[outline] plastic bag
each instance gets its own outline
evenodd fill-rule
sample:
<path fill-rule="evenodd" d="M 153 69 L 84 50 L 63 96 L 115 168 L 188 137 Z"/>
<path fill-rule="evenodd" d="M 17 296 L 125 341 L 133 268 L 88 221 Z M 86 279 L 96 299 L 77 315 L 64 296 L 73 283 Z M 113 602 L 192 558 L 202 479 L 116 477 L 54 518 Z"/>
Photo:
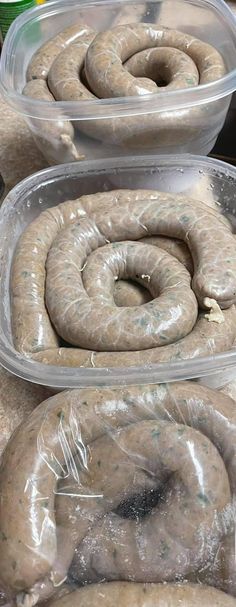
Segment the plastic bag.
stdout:
<path fill-rule="evenodd" d="M 61 393 L 42 403 L 18 429 L 12 437 L 4 453 L 0 470 L 0 585 L 18 605 L 30 606 L 46 599 L 64 607 L 75 604 L 92 607 L 100 602 L 106 607 L 117 604 L 141 607 L 151 604 L 158 607 L 174 607 L 180 604 L 187 607 L 207 606 L 232 607 L 236 605 L 235 566 L 235 515 L 236 417 L 235 402 L 228 396 L 191 382 L 131 387 L 75 390 Z"/>

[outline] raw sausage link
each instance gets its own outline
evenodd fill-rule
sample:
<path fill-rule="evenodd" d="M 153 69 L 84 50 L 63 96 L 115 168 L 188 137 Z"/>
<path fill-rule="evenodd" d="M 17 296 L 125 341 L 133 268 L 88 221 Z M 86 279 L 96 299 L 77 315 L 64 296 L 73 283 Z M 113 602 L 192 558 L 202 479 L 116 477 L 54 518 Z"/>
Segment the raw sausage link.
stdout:
<path fill-rule="evenodd" d="M 154 82 L 135 78 L 125 70 L 122 64 L 135 54 L 148 48 L 159 47 L 176 49 L 188 55 L 195 64 L 189 86 L 193 86 L 197 83 L 195 79 L 198 70 L 199 74 L 200 84 L 204 84 L 217 80 L 223 76 L 225 72 L 224 62 L 220 54 L 211 46 L 187 34 L 152 24 L 139 23 L 120 26 L 108 31 L 99 33 L 91 44 L 86 55 L 85 66 L 86 76 L 91 89 L 98 97 L 105 98 L 148 94 L 157 91 L 158 87 Z M 187 81 L 190 76 L 187 72 Z"/>
<path fill-rule="evenodd" d="M 114 289 L 114 300 L 117 306 L 130 306 L 141 305 L 151 300 L 151 296 L 147 289 L 141 286 L 141 284 L 136 284 L 130 281 L 116 281 Z M 183 264 L 192 275 L 193 273 L 193 264 L 191 254 L 186 244 L 182 241 L 161 236 L 155 236 L 153 237 L 147 237 L 139 240 L 140 243 L 144 243 L 159 247 L 167 252 Z"/>
<path fill-rule="evenodd" d="M 139 306 L 151 300 L 151 295 L 148 290 L 141 285 L 130 281 L 121 281 L 117 280 L 115 284 L 114 291 L 114 300 L 117 306 Z M 147 237 L 139 240 L 140 243 L 144 243 L 159 247 L 169 253 L 184 265 L 191 274 L 193 274 L 193 264 L 191 255 L 189 250 L 185 243 L 176 239 L 171 239 L 167 237 L 159 236 L 152 237 Z"/>
<path fill-rule="evenodd" d="M 183 52 L 173 48 L 160 48 L 156 49 L 149 49 L 135 55 L 125 63 L 125 68 L 133 77 L 142 76 L 142 84 L 146 75 L 152 80 L 155 80 L 158 71 L 159 78 L 168 83 L 165 88 L 168 90 L 179 88 L 187 88 L 191 86 L 197 86 L 199 83 L 199 75 L 198 70 L 193 60 Z M 90 89 L 83 84 L 82 77 L 82 70 L 86 55 L 92 42 L 95 37 L 95 32 L 77 43 L 70 46 L 59 54 L 54 61 L 48 75 L 48 82 L 49 88 L 53 93 L 55 99 L 67 101 L 89 99 L 97 98 L 93 93 L 93 87 Z M 157 85 L 153 83 L 151 92 L 156 92 L 158 89 Z M 86 77 L 88 81 L 88 73 L 85 71 Z M 126 90 L 126 95 L 131 93 Z"/>
<path fill-rule="evenodd" d="M 27 81 L 38 79 L 47 79 L 48 73 L 54 60 L 60 52 L 68 46 L 76 42 L 80 38 L 88 35 L 94 31 L 87 25 L 76 23 L 62 31 L 52 38 L 39 48 L 33 56 L 29 64 L 27 71 Z"/>
<path fill-rule="evenodd" d="M 158 48 L 156 49 L 148 49 L 134 55 L 125 63 L 126 70 L 134 77 L 148 78 L 155 82 L 158 76 L 158 81 L 162 84 L 167 83 L 165 86 L 165 90 L 174 90 L 177 88 L 187 88 L 191 85 L 196 87 L 199 83 L 199 74 L 196 66 L 193 60 L 183 52 L 173 48 Z"/>
<path fill-rule="evenodd" d="M 54 164 L 61 161 L 68 162 L 81 159 L 73 142 L 74 134 L 74 129 L 71 122 L 58 119 L 58 121 L 51 121 L 31 119 L 31 125 L 34 126 L 33 133 L 37 141 L 39 147 L 44 151 L 46 144 L 47 148 L 47 155 L 51 163 Z M 50 93 L 45 80 L 41 79 L 28 81 L 23 90 L 23 95 L 39 100 L 54 101 L 54 96 Z"/>
<path fill-rule="evenodd" d="M 156 72 L 168 77 L 167 89 L 188 87 L 216 80 L 225 74 L 224 62 L 218 52 L 210 46 L 187 35 L 148 24 L 135 24 L 128 26 L 121 26 L 97 36 L 87 50 L 80 44 L 80 50 L 73 48 L 61 53 L 51 67 L 48 80 L 50 89 L 58 100 L 84 100 L 99 97 L 139 94 L 162 91 L 164 87 L 158 88 L 155 82 L 142 76 L 144 72 L 152 73 L 152 48 L 148 50 L 146 54 L 141 56 L 140 78 L 135 78 L 132 74 L 136 60 L 136 54 L 130 59 L 131 55 L 141 48 L 160 45 L 164 47 L 153 50 L 158 61 L 155 65 Z M 117 118 L 102 120 L 80 121 L 77 128 L 95 138 L 114 144 L 145 147 L 155 145 L 157 137 L 165 144 L 174 135 L 179 140 L 191 139 L 194 124 L 199 130 L 206 119 L 206 113 L 215 111 L 212 103 L 210 108 L 193 108 L 186 110 L 179 116 L 177 112 L 152 114 L 142 117 L 142 127 L 138 117 Z M 114 48 L 108 48 L 109 43 L 114 44 L 116 39 L 118 54 L 122 53 L 122 60 L 128 59 L 122 69 L 120 60 L 116 63 Z M 90 86 L 85 87 L 81 77 L 81 68 L 85 60 L 86 78 Z M 107 90 L 106 85 L 111 68 L 111 86 Z M 121 74 L 125 85 L 120 90 Z M 96 57 L 95 68 L 93 62 L 94 54 Z M 103 66 L 104 56 L 108 62 Z M 147 67 L 147 53 L 150 60 Z M 73 67 L 70 71 L 68 62 Z M 140 56 L 138 52 L 138 59 L 140 63 Z M 200 71 L 200 82 L 198 77 Z"/>
<path fill-rule="evenodd" d="M 101 516 L 117 507 L 122 500 L 143 490 L 158 487 L 158 480 L 171 479 L 167 471 L 179 470 L 179 475 L 172 477 L 176 492 L 182 483 L 183 508 L 188 508 L 193 496 L 192 508 L 193 516 L 186 519 L 176 497 L 176 525 L 169 535 L 183 543 L 180 552 L 188 546 L 193 555 L 195 546 L 191 542 L 194 532 L 192 524 L 195 520 L 197 529 L 200 516 L 205 522 L 207 537 L 212 538 L 212 543 L 203 542 L 201 550 L 196 550 L 195 559 L 213 559 L 221 543 L 231 537 L 233 512 L 230 504 L 235 492 L 236 467 L 235 404 L 229 397 L 191 382 L 182 382 L 178 384 L 95 390 L 87 389 L 64 392 L 42 403 L 12 437 L 4 453 L 0 473 L 0 580 L 14 592 L 30 590 L 32 601 L 53 594 L 56 585 L 66 577 L 76 547 L 90 530 L 91 525 Z M 203 484 L 197 472 L 191 474 L 191 455 L 188 465 L 185 459 L 185 431 L 188 445 L 195 444 L 199 452 L 201 474 L 206 475 Z M 234 583 L 233 560 L 227 552 L 223 557 L 229 585 Z M 151 434 L 151 440 L 137 441 L 136 427 L 143 425 L 144 432 Z M 98 439 L 99 464 L 91 460 L 90 454 Z M 109 475 L 109 467 L 123 459 L 125 465 L 117 468 Z M 170 448 L 169 435 L 174 439 L 180 458 Z M 107 446 L 113 437 L 112 447 L 107 458 Z M 68 488 L 76 488 L 74 501 Z M 75 518 L 69 514 L 78 503 Z M 165 522 L 157 533 L 165 533 Z M 56 527 L 57 512 L 62 524 Z M 160 472 L 154 473 L 159 460 Z M 121 450 L 121 454 L 116 450 L 113 440 Z M 101 465 L 104 460 L 108 467 Z M 165 566 L 168 570 L 168 557 Z"/>
<path fill-rule="evenodd" d="M 82 72 L 84 65 L 84 58 L 89 47 L 96 34 L 93 32 L 76 43 L 70 46 L 57 56 L 53 63 L 53 66 L 48 75 L 48 85 L 53 94 L 55 99 L 68 101 L 88 99 L 89 98 L 93 99 L 95 97 L 82 82 Z"/>
<path fill-rule="evenodd" d="M 49 249 L 61 229 L 76 222 L 81 218 L 91 213 L 95 204 L 98 213 L 105 203 L 108 210 L 124 201 L 148 200 L 157 198 L 158 194 L 154 192 L 141 190 L 137 191 L 121 190 L 98 194 L 94 196 L 85 196 L 73 201 L 68 201 L 44 212 L 33 222 L 29 226 L 22 235 L 17 246 L 12 267 L 12 302 L 14 342 L 18 350 L 26 353 L 59 346 L 59 342 L 48 316 L 45 306 L 44 298 L 45 276 L 45 266 Z M 24 302 L 22 298 L 24 292 Z"/>
<path fill-rule="evenodd" d="M 51 607 L 96 607 L 99 603 L 103 607 L 114 607 L 114 605 L 119 605 L 123 607 L 148 607 L 146 606 L 158 607 L 235 607 L 236 603 L 235 599 L 213 588 L 198 585 L 188 584 L 142 584 L 118 583 L 114 582 L 108 584 L 87 586 L 57 601 L 50 603 Z"/>
<path fill-rule="evenodd" d="M 27 96 L 34 99 L 51 102 L 55 100 L 47 85 L 47 78 L 49 70 L 56 56 L 61 52 L 62 48 L 67 49 L 68 45 L 73 45 L 79 38 L 83 41 L 88 39 L 92 40 L 95 34 L 91 28 L 77 24 L 68 28 L 63 32 L 60 33 L 40 48 L 33 57 L 27 71 L 27 83 L 23 90 L 23 95 Z M 73 141 L 74 137 L 74 128 L 70 122 L 63 120 L 58 114 L 58 121 L 51 121 L 31 119 L 31 124 L 34 128 L 33 133 L 39 148 L 44 152 L 46 144 L 47 150 L 47 157 L 52 164 L 63 162 L 69 162 L 82 159 L 84 157 L 79 154 Z"/>
<path fill-rule="evenodd" d="M 183 241 L 175 239 L 162 236 L 153 236 L 151 237 L 145 237 L 139 240 L 139 242 L 148 244 L 158 246 L 163 249 L 171 255 L 172 255 L 186 267 L 188 271 L 192 274 L 193 272 L 193 263 L 191 255 L 187 245 Z"/>
<path fill-rule="evenodd" d="M 202 442 L 199 434 L 185 426 L 156 421 L 138 423 L 91 443 L 88 464 L 89 482 L 80 475 L 84 493 L 89 493 L 89 486 L 93 496 L 103 495 L 99 509 L 97 502 L 90 497 L 90 504 L 76 497 L 78 493 L 78 485 L 67 480 L 60 483 L 55 504 L 57 525 L 70 538 L 78 539 L 78 551 L 80 559 L 76 561 L 69 574 L 75 582 L 84 582 L 119 579 L 141 581 L 163 581 L 184 578 L 190 573 L 194 576 L 206 563 L 210 569 L 216 544 L 231 526 L 229 513 L 230 509 L 230 500 L 227 482 L 216 453 L 205 437 Z M 147 491 L 161 493 L 165 483 L 165 489 L 161 499 L 153 505 L 152 514 L 139 522 L 122 518 L 113 512 L 106 515 L 106 511 L 116 507 L 120 502 L 127 503 L 138 495 L 147 495 Z M 227 495 L 223 527 L 217 504 L 222 500 L 218 476 L 222 469 L 222 481 Z M 188 450 L 191 442 L 199 464 L 204 471 L 201 485 L 196 474 L 195 462 L 189 463 Z M 91 528 L 82 544 L 80 552 L 81 525 L 80 518 L 88 520 Z M 101 565 L 96 546 L 99 542 L 98 531 L 102 526 L 104 530 L 104 538 L 100 545 L 103 551 L 103 562 Z M 69 530 L 64 513 L 73 521 L 73 527 Z M 213 496 L 211 487 L 214 476 L 217 489 Z M 210 495 L 211 506 L 203 508 L 202 501 L 207 501 Z M 120 553 L 126 570 L 119 569 Z M 214 472 L 205 463 L 210 457 Z M 144 463 L 145 471 L 140 470 L 140 462 Z M 107 522 L 110 530 L 109 540 L 107 536 Z M 114 496 L 113 480 L 115 482 L 116 500 Z M 74 494 L 73 500 L 64 496 Z M 211 507 L 212 507 L 212 520 L 209 525 Z M 191 521 L 190 526 L 180 521 Z M 203 485 L 205 498 L 201 497 Z M 207 535 L 207 540 L 203 549 L 203 542 Z M 57 570 L 56 580 L 60 576 Z M 90 552 L 88 560 L 87 547 Z M 183 477 L 189 479 L 183 482 Z M 100 520 L 97 527 L 98 515 Z"/>
<path fill-rule="evenodd" d="M 44 364 L 71 367 L 80 367 L 96 368 L 140 366 L 151 364 L 155 364 L 211 356 L 216 353 L 229 350 L 231 349 L 235 341 L 236 311 L 234 306 L 224 312 L 224 323 L 219 325 L 213 322 L 209 322 L 203 315 L 200 314 L 195 326 L 189 335 L 175 343 L 157 348 L 128 352 L 96 352 L 89 350 L 61 347 L 52 349 L 48 349 L 32 354 L 33 359 Z M 135 304 L 142 295 L 135 293 Z M 124 292 L 121 295 L 123 301 Z"/>
<path fill-rule="evenodd" d="M 56 100 L 69 101 L 95 100 L 99 98 L 139 95 L 191 87 L 216 81 L 225 75 L 226 70 L 223 59 L 217 50 L 211 46 L 187 34 L 148 23 L 133 23 L 129 25 L 121 25 L 97 35 L 88 26 L 79 26 L 83 29 L 74 34 L 73 42 L 69 41 L 61 45 L 61 40 L 68 39 L 67 29 L 40 49 L 29 63 L 28 80 L 34 77 L 38 79 L 47 78 L 49 88 Z M 173 136 L 179 144 L 189 142 L 221 108 L 221 100 L 207 105 L 183 109 L 180 116 L 178 111 L 148 113 L 142 116 L 142 122 L 138 116 L 121 117 L 74 121 L 74 126 L 87 135 L 109 144 L 132 147 L 151 148 L 162 145 L 173 144 Z M 30 88 L 25 90 L 31 96 Z"/>
<path fill-rule="evenodd" d="M 151 300 L 151 295 L 148 290 L 141 285 L 130 281 L 121 281 L 117 280 L 115 284 L 114 289 L 114 300 L 117 306 L 139 306 Z M 182 241 L 161 236 L 155 236 L 153 237 L 147 237 L 139 240 L 140 243 L 144 243 L 159 247 L 174 257 L 183 264 L 190 273 L 193 274 L 193 264 L 191 254 L 186 244 Z"/>
<path fill-rule="evenodd" d="M 151 235 L 160 234 L 184 240 L 189 246 L 196 270 L 193 279 L 193 287 L 200 304 L 204 307 L 204 299 L 208 297 L 216 300 L 222 308 L 227 308 L 236 301 L 236 268 L 235 239 L 230 230 L 221 220 L 219 215 L 213 213 L 202 203 L 195 204 L 183 196 L 160 193 L 156 193 L 156 200 L 142 201 L 140 191 L 139 200 L 132 202 L 125 201 L 109 211 L 104 205 L 104 210 L 96 208 L 96 195 L 91 195 L 91 202 L 94 202 L 94 209 L 90 214 L 90 221 L 81 220 L 76 227 L 78 231 L 77 237 L 90 237 L 91 241 L 97 237 L 100 246 L 109 242 L 115 243 L 126 239 L 137 240 L 143 237 L 145 233 Z M 218 253 L 216 263 L 214 250 L 216 246 Z M 64 245 L 66 249 L 66 239 Z M 63 245 L 61 249 L 63 255 Z"/>
<path fill-rule="evenodd" d="M 93 248 L 103 242 L 96 239 L 96 233 L 89 224 L 89 234 L 83 224 L 83 234 L 76 225 L 62 231 L 54 242 L 48 255 L 46 285 L 46 305 L 52 322 L 58 334 L 68 343 L 84 348 L 89 348 L 100 351 L 127 351 L 156 347 L 176 341 L 189 333 L 195 324 L 198 313 L 197 301 L 190 285 L 191 277 L 183 265 L 168 254 L 157 247 L 126 241 L 112 245 L 102 246 L 93 252 Z M 143 307 L 118 308 L 114 305 L 113 290 L 114 280 L 130 278 L 136 280 L 147 287 L 154 299 Z M 70 250 L 73 250 L 73 258 L 68 262 Z M 88 262 L 84 269 L 82 278 L 82 269 L 88 256 Z M 72 267 L 75 268 L 77 276 L 73 276 Z M 71 292 L 72 284 L 75 290 L 73 296 Z"/>
<path fill-rule="evenodd" d="M 197 269 L 191 284 L 202 306 L 206 297 L 216 299 L 223 308 L 233 303 L 235 296 L 236 271 L 235 239 L 227 222 L 214 210 L 199 202 L 194 202 L 180 195 L 174 196 L 153 191 L 125 191 L 121 190 L 82 197 L 76 201 L 67 202 L 41 214 L 24 232 L 17 247 L 12 266 L 12 318 L 14 339 L 17 349 L 29 354 L 54 349 L 54 360 L 64 360 L 64 356 L 87 366 L 92 354 L 91 350 L 75 352 L 58 350 L 60 344 L 51 322 L 65 340 L 82 348 L 91 347 L 95 350 L 123 350 L 111 358 L 111 365 L 118 366 L 128 362 L 124 350 L 135 351 L 128 355 L 130 364 L 136 364 L 140 356 L 137 348 L 148 349 L 143 359 L 148 363 L 178 358 L 192 356 L 221 350 L 231 346 L 235 338 L 235 307 L 222 316 L 223 328 L 200 317 L 195 327 L 196 313 L 194 295 L 178 284 L 180 275 L 184 276 L 185 285 L 189 284 L 188 272 L 168 254 L 148 244 L 130 243 L 124 255 L 124 247 L 119 241 L 130 239 L 138 240 L 146 234 L 162 234 L 183 239 L 190 247 L 194 265 Z M 133 278 L 150 289 L 153 296 L 160 295 L 157 299 L 135 309 L 116 307 L 113 298 L 114 278 Z M 164 272 L 164 279 L 148 272 L 148 260 L 156 260 L 161 255 L 168 267 Z M 173 288 L 173 274 L 168 273 L 172 268 L 179 276 L 175 283 L 187 305 L 183 314 Z M 90 273 L 97 275 L 96 288 L 91 289 Z M 168 285 L 168 303 L 166 307 L 163 289 L 167 279 Z M 193 341 L 183 341 L 192 328 Z M 141 246 L 146 252 L 147 260 L 137 252 Z M 100 358 L 98 353 L 98 359 L 94 364 L 100 366 L 107 355 Z M 155 345 L 168 344 L 158 352 Z M 47 353 L 35 357 L 46 361 Z M 97 260 L 99 256 L 102 263 L 99 271 Z M 107 259 L 113 271 L 108 273 Z M 216 247 L 218 252 L 216 264 L 215 257 Z M 161 237 L 157 242 L 162 246 Z"/>
<path fill-rule="evenodd" d="M 165 486 L 164 493 L 153 508 L 151 516 L 146 515 L 142 520 L 123 518 L 113 511 L 106 514 L 104 518 L 95 524 L 77 548 L 72 568 L 73 580 L 86 583 L 91 582 L 121 580 L 147 582 L 161 582 L 183 579 L 197 571 L 206 564 L 210 567 L 214 557 L 212 548 L 221 538 L 225 534 L 220 517 L 215 514 L 221 510 L 218 505 L 221 501 L 223 487 L 225 492 L 225 508 L 230 502 L 230 492 L 219 461 L 219 455 L 208 441 L 195 431 L 182 425 L 148 421 L 135 424 L 112 435 L 96 441 L 90 445 L 89 477 L 93 479 L 92 487 L 95 496 L 101 489 L 105 495 L 105 486 L 110 488 L 112 475 L 116 479 L 115 471 L 119 465 L 124 483 L 128 474 L 124 471 L 129 470 L 129 483 L 132 488 L 133 494 L 138 493 L 136 474 L 140 461 L 145 462 L 146 473 L 153 477 L 151 491 L 159 490 L 160 495 Z M 196 460 L 189 461 L 189 447 L 190 443 L 203 472 L 201 480 L 196 473 Z M 104 474 L 97 482 L 97 461 Z M 147 492 L 152 482 L 146 480 L 143 486 Z M 131 497 L 130 491 L 125 490 L 125 501 Z M 208 503 L 208 507 L 203 507 L 202 502 Z M 219 474 L 223 475 L 219 485 Z M 211 490 L 215 482 L 215 493 Z M 209 514 L 212 507 L 212 520 Z M 132 463 L 136 465 L 132 471 Z"/>

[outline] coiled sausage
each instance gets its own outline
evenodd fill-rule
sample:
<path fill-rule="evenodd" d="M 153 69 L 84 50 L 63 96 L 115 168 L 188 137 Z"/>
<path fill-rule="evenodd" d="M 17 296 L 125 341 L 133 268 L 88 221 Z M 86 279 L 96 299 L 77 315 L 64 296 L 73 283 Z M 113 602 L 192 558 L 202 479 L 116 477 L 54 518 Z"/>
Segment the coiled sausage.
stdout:
<path fill-rule="evenodd" d="M 80 271 L 85 262 L 84 248 L 75 249 L 75 240 L 80 241 L 77 225 L 64 231 L 59 235 L 49 253 L 47 261 L 46 303 L 49 314 L 58 333 L 67 342 L 83 348 L 90 348 L 95 350 L 126 351 L 156 347 L 176 341 L 189 333 L 195 324 L 198 313 L 197 299 L 190 287 L 191 276 L 179 262 L 157 247 L 125 241 L 120 244 L 103 246 L 91 253 L 83 274 L 83 281 L 80 272 L 75 288 L 77 292 L 75 300 L 72 294 L 71 306 L 68 297 L 73 278 L 67 263 L 67 292 L 62 290 L 63 270 L 64 261 L 70 249 L 74 248 L 73 266 Z M 122 307 L 118 310 L 114 305 L 112 293 L 114 280 L 117 276 L 120 280 L 128 278 L 136 280 L 147 287 L 153 297 L 152 301 L 141 308 Z M 78 313 L 75 322 L 75 308 L 72 302 L 73 299 Z M 89 254 L 88 240 L 85 246 Z M 92 233 L 93 243 L 96 237 Z M 65 312 L 62 316 L 61 312 L 63 307 Z M 86 238 L 83 233 L 83 243 Z"/>
<path fill-rule="evenodd" d="M 13 436 L 5 451 L 0 472 L 0 571 L 1 581 L 14 592 L 29 592 L 33 602 L 50 595 L 65 578 L 76 548 L 99 518 L 117 507 L 122 500 L 155 486 L 160 492 L 160 484 L 167 483 L 166 511 L 171 503 L 171 490 L 176 499 L 172 518 L 161 518 L 164 502 L 159 502 L 160 526 L 156 533 L 166 535 L 168 527 L 164 521 L 168 519 L 171 531 L 170 535 L 179 545 L 180 562 L 172 562 L 171 550 L 164 565 L 171 578 L 171 567 L 183 567 L 183 576 L 187 570 L 196 576 L 201 563 L 212 563 L 220 545 L 234 534 L 234 513 L 232 502 L 235 490 L 235 420 L 235 403 L 224 395 L 190 382 L 182 382 L 178 384 L 95 390 L 87 389 L 61 393 L 41 404 Z M 226 571 L 229 588 L 234 585 L 234 556 L 230 551 L 224 554 L 223 565 Z M 191 505 L 193 517 L 185 518 L 184 511 Z M 147 440 L 142 440 L 141 426 Z M 96 448 L 99 459 L 92 457 L 93 449 L 96 457 Z M 199 551 L 200 538 L 205 538 Z M 197 532 L 200 523 L 202 528 L 199 536 Z M 174 445 L 180 457 L 175 456 Z M 134 572 L 136 560 L 134 549 Z M 198 549 L 194 553 L 195 542 Z"/>
<path fill-rule="evenodd" d="M 78 101 L 96 98 L 122 97 L 195 86 L 216 80 L 224 75 L 225 69 L 223 60 L 218 52 L 209 45 L 193 38 L 189 35 L 153 25 L 141 23 L 122 26 L 98 34 L 87 48 L 81 44 L 63 51 L 57 57 L 51 67 L 48 77 L 49 87 L 56 99 L 67 101 L 74 99 Z M 165 144 L 175 135 L 179 142 L 192 138 L 192 126 L 200 128 L 206 119 L 206 113 L 214 111 L 212 103 L 211 107 L 191 108 L 181 111 L 181 115 L 177 112 L 169 112 L 153 113 L 142 117 L 141 124 L 139 117 L 113 118 L 104 120 L 80 121 L 77 127 L 84 133 L 110 144 L 146 147 L 154 147 L 158 139 Z M 85 62 L 86 87 L 82 75 L 82 69 Z M 160 87 L 156 84 L 159 77 Z M 161 47 L 153 49 L 149 47 Z"/>
<path fill-rule="evenodd" d="M 69 28 L 44 45 L 34 56 L 28 66 L 27 80 L 47 78 L 49 90 L 57 101 L 79 101 L 118 97 L 137 96 L 192 87 L 213 82 L 223 77 L 226 71 L 224 61 L 219 52 L 210 45 L 187 34 L 149 23 L 132 23 L 128 25 L 120 25 L 110 30 L 97 34 L 87 26 L 79 26 L 72 28 L 72 36 Z M 173 144 L 173 139 L 184 144 L 192 140 L 221 107 L 221 101 L 216 101 L 196 107 L 195 106 L 176 111 L 158 111 L 158 99 L 154 101 L 157 105 L 150 113 L 143 114 L 141 122 L 139 116 L 100 118 L 99 115 L 92 120 L 86 120 L 86 115 L 82 120 L 74 121 L 74 126 L 84 133 L 107 144 L 129 147 L 151 148 Z M 34 90 L 26 86 L 25 93 L 34 97 Z M 48 126 L 45 122 L 45 132 Z"/>
<path fill-rule="evenodd" d="M 86 55 L 85 66 L 86 77 L 91 88 L 98 97 L 105 98 L 148 94 L 156 91 L 158 87 L 155 83 L 146 81 L 142 78 L 138 80 L 125 70 L 122 64 L 137 53 L 150 48 L 159 47 L 168 49 L 167 58 L 170 49 L 176 49 L 190 57 L 195 64 L 186 76 L 186 83 L 193 87 L 196 83 L 197 71 L 200 76 L 200 83 L 204 84 L 217 80 L 223 76 L 225 72 L 224 62 L 218 51 L 209 45 L 186 34 L 151 24 L 140 23 L 120 26 L 108 31 L 99 33 L 91 44 Z M 185 60 L 181 54 L 180 65 Z M 175 57 L 177 62 L 178 51 Z M 157 74 L 159 66 L 157 62 Z"/>
<path fill-rule="evenodd" d="M 100 355 L 99 351 L 109 350 L 108 359 L 113 350 L 120 351 L 111 356 L 111 365 L 136 364 L 140 357 L 137 347 L 142 349 L 141 361 L 153 362 L 181 357 L 194 356 L 230 347 L 234 340 L 235 308 L 231 308 L 222 315 L 223 327 L 200 316 L 191 334 L 193 340 L 187 336 L 196 319 L 195 297 L 181 287 L 179 270 L 189 283 L 188 273 L 175 259 L 149 245 L 132 242 L 125 247 L 120 241 L 128 239 L 138 240 L 146 234 L 162 234 L 183 239 L 189 245 L 194 266 L 197 270 L 192 281 L 192 286 L 201 306 L 208 305 L 206 298 L 215 299 L 224 308 L 233 304 L 235 297 L 236 268 L 235 239 L 227 222 L 219 213 L 200 202 L 193 202 L 184 197 L 149 191 L 135 191 L 115 191 L 82 197 L 76 201 L 67 202 L 41 214 L 24 232 L 16 249 L 12 269 L 12 318 L 14 339 L 17 349 L 44 361 L 52 357 L 55 362 L 63 361 L 68 357 L 66 364 L 88 365 L 93 349 L 77 351 L 60 349 L 60 343 L 51 322 L 63 339 L 82 348 L 92 348 L 97 352 L 95 365 L 106 361 L 106 354 Z M 129 276 L 150 289 L 158 298 L 138 308 L 123 308 L 115 306 L 113 298 L 113 287 L 115 279 Z M 151 277 L 147 261 L 161 257 L 167 265 L 164 272 L 164 281 L 168 281 L 168 305 L 163 292 L 164 282 L 158 269 L 159 278 Z M 181 291 L 180 299 L 187 302 L 184 314 L 173 289 L 174 282 Z M 171 264 L 178 274 L 178 281 L 171 273 Z M 159 321 L 159 339 L 157 343 L 157 325 Z M 219 253 L 215 262 L 215 247 Z M 144 262 L 142 250 L 148 258 Z M 124 351 L 129 350 L 128 359 Z M 162 246 L 161 237 L 157 242 Z M 161 343 L 169 344 L 162 348 Z"/>

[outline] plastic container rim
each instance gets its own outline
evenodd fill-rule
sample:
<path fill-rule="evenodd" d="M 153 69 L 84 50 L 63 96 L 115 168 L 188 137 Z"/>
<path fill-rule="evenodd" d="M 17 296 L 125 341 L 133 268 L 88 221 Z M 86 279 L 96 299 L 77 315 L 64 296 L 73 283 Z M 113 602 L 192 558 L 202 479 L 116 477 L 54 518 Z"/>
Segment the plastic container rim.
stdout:
<path fill-rule="evenodd" d="M 97 99 L 80 102 L 76 101 L 69 102 L 57 101 L 51 102 L 34 100 L 24 96 L 14 89 L 12 77 L 9 73 L 9 65 L 14 54 L 14 42 L 23 27 L 33 21 L 37 22 L 47 17 L 66 12 L 70 9 L 88 9 L 88 7 L 133 4 L 135 0 L 66 0 L 53 0 L 47 4 L 40 5 L 19 15 L 9 28 L 2 50 L 0 73 L 0 91 L 11 106 L 17 111 L 27 117 L 42 119 L 58 120 L 58 114 L 65 119 L 76 118 L 80 120 L 91 119 L 101 119 L 109 117 L 136 115 L 186 108 L 214 101 L 231 94 L 236 90 L 236 67 L 219 80 L 212 83 L 201 85 L 187 89 L 176 91 L 163 92 L 141 96 L 106 99 Z M 220 14 L 228 18 L 228 25 L 235 37 L 236 45 L 236 17 L 223 0 L 197 0 L 198 5 L 217 9 Z M 196 4 L 196 0 L 182 0 L 189 4 Z M 136 4 L 142 4 L 144 0 L 136 0 Z M 157 4 L 160 0 L 156 0 Z"/>
<path fill-rule="evenodd" d="M 230 351 L 206 357 L 167 363 L 162 363 L 136 367 L 93 368 L 73 367 L 59 367 L 52 365 L 47 365 L 34 361 L 16 352 L 12 345 L 4 343 L 2 331 L 0 327 L 0 364 L 13 374 L 32 382 L 58 389 L 95 386 L 130 385 L 140 385 L 150 383 L 163 383 L 196 378 L 216 374 L 220 371 L 236 366 L 236 351 Z M 121 157 L 117 158 L 75 162 L 44 169 L 25 179 L 15 186 L 6 197 L 0 210 L 0 241 L 8 212 L 26 192 L 38 189 L 45 180 L 52 181 L 66 176 L 71 177 L 75 175 L 92 172 L 96 170 L 118 169 L 124 167 L 124 161 Z M 142 165 L 161 167 L 167 163 L 170 168 L 172 164 L 181 168 L 184 162 L 186 167 L 211 167 L 222 171 L 229 176 L 236 180 L 236 168 L 232 167 L 223 161 L 187 154 L 178 156 L 172 155 L 168 156 L 164 155 L 159 156 L 151 155 L 143 157 L 133 156 L 126 160 L 126 166 L 135 167 Z M 0 247 L 0 257 L 3 254 L 4 243 Z M 171 369 L 166 368 L 171 365 Z"/>

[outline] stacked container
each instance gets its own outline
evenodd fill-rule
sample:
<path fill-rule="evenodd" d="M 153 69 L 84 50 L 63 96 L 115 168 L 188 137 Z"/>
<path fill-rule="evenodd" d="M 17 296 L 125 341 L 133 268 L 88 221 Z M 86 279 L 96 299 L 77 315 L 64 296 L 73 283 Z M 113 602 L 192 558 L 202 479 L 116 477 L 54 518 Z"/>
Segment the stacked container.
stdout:
<path fill-rule="evenodd" d="M 0 468 L 0 602 L 32 607 L 37 604 L 89 607 L 119 605 L 123 607 L 236 607 L 235 531 L 236 359 L 236 238 L 236 168 L 208 157 L 223 126 L 236 84 L 236 21 L 223 0 L 85 1 L 54 1 L 22 14 L 11 26 L 3 47 L 1 62 L 1 92 L 11 107 L 25 118 L 37 144 L 51 167 L 20 182 L 7 196 L 0 210 L 0 363 L 16 376 L 52 390 L 53 398 L 43 402 L 16 430 L 3 453 Z M 110 72 L 118 67 L 113 94 L 108 94 Z M 114 45 L 104 57 L 104 43 Z M 118 94 L 128 83 L 130 94 Z M 111 28 L 117 28 L 115 43 Z M 201 49 L 195 64 L 192 59 Z"/>
<path fill-rule="evenodd" d="M 12 25 L 3 51 L 1 72 L 2 91 L 13 108 L 25 117 L 40 148 L 50 163 L 66 162 L 77 159 L 91 159 L 121 155 L 152 153 L 176 153 L 209 154 L 223 125 L 235 85 L 235 23 L 230 11 L 224 2 L 193 2 L 184 0 L 166 0 L 162 2 L 119 2 L 79 3 L 71 1 L 51 3 L 24 14 Z M 214 47 L 222 54 L 226 67 L 226 73 L 221 79 L 201 86 L 158 92 L 158 96 L 148 95 L 103 99 L 89 98 L 82 103 L 77 101 L 40 101 L 38 92 L 34 90 L 34 99 L 22 94 L 26 80 L 27 67 L 32 56 L 41 45 L 64 29 L 79 21 L 86 24 L 93 30 L 102 30 L 131 21 L 155 23 L 163 27 L 168 19 L 169 27 L 200 38 Z M 66 148 L 59 141 L 57 120 L 63 134 L 62 122 L 68 133 L 68 120 L 75 126 L 72 144 Z M 124 122 L 132 133 L 132 137 L 125 135 L 123 127 Z M 153 124 L 153 138 L 148 129 Z M 146 141 L 143 132 L 147 121 Z M 191 123 L 189 117 L 190 108 L 192 112 Z"/>

